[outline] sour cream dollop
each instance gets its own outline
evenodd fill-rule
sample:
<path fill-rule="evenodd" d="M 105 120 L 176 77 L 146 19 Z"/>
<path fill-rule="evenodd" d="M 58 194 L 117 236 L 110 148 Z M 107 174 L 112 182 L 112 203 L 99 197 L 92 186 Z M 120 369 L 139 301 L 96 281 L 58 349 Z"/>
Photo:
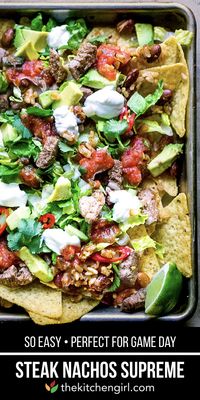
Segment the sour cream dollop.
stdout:
<path fill-rule="evenodd" d="M 42 239 L 45 243 L 48 248 L 57 254 L 61 254 L 61 252 L 67 245 L 71 245 L 80 246 L 80 239 L 75 235 L 70 235 L 65 231 L 61 229 L 55 229 L 46 229 L 42 235 Z"/>
<path fill-rule="evenodd" d="M 70 32 L 66 30 L 66 25 L 64 25 L 60 26 L 54 27 L 48 35 L 48 39 L 47 40 L 49 47 L 56 49 L 60 48 L 62 46 L 67 45 L 68 42 L 71 36 Z"/>
<path fill-rule="evenodd" d="M 95 116 L 95 115 L 102 118 L 108 119 L 113 118 L 119 116 L 123 109 L 125 100 L 123 96 L 116 91 L 112 86 L 108 86 L 104 88 L 97 91 L 91 95 L 87 97 L 86 101 L 85 101 L 83 109 L 85 113 L 88 117 Z"/>
<path fill-rule="evenodd" d="M 53 115 L 55 119 L 55 124 L 57 132 L 62 136 L 67 131 L 73 134 L 77 137 L 78 137 L 79 133 L 78 126 L 78 122 L 76 117 L 73 112 L 69 111 L 69 108 L 66 106 L 63 106 L 56 108 L 53 113 Z"/>
<path fill-rule="evenodd" d="M 113 213 L 113 219 L 117 222 L 125 222 L 132 215 L 136 215 L 140 212 L 141 204 L 141 203 L 136 194 L 134 190 L 115 190 L 117 191 L 113 191 L 109 192 L 109 199 L 113 204 L 114 202 Z"/>
<path fill-rule="evenodd" d="M 20 188 L 18 184 L 14 183 L 7 184 L 2 182 L 0 182 L 0 206 L 12 207 L 16 207 L 25 206 L 27 202 L 28 198 L 27 194 L 22 190 Z"/>

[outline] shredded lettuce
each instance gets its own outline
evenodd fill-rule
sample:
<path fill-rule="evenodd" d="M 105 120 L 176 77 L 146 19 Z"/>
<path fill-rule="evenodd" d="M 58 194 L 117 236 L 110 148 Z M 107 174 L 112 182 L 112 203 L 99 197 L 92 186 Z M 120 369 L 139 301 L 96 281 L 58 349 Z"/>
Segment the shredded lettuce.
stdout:
<path fill-rule="evenodd" d="M 179 44 L 183 45 L 184 46 L 190 47 L 190 46 L 192 42 L 193 36 L 193 32 L 191 32 L 187 30 L 186 30 L 178 29 L 180 30 L 175 30 L 175 36 Z"/>
<path fill-rule="evenodd" d="M 141 126 L 145 128 L 145 132 L 150 133 L 156 132 L 161 134 L 169 136 L 173 136 L 173 132 L 170 126 L 170 123 L 168 126 L 168 123 L 166 124 L 167 121 L 165 116 L 162 121 L 162 117 L 159 116 L 157 117 L 158 121 L 151 119 L 145 119 L 141 120 L 141 123 L 140 128 Z M 164 121 L 165 123 L 162 122 Z"/>
<path fill-rule="evenodd" d="M 127 221 L 120 224 L 120 228 L 122 232 L 127 232 L 128 229 L 134 227 L 134 226 L 143 225 L 147 219 L 148 218 L 147 215 L 139 214 L 137 215 L 135 215 L 128 218 Z"/>
<path fill-rule="evenodd" d="M 148 248 L 152 248 L 156 250 L 156 254 L 162 259 L 163 259 L 163 251 L 164 253 L 163 247 L 162 245 L 151 238 L 151 237 L 147 235 L 145 236 L 144 236 L 139 239 L 135 239 L 131 240 L 131 244 L 135 251 L 139 252 L 143 252 L 144 250 Z"/>
<path fill-rule="evenodd" d="M 130 109 L 135 113 L 136 113 L 137 117 L 144 114 L 151 106 L 155 105 L 162 95 L 163 93 L 163 81 L 159 80 L 157 87 L 153 94 L 149 94 L 149 95 L 145 97 L 141 96 L 138 92 L 136 92 L 132 95 L 127 104 Z"/>
<path fill-rule="evenodd" d="M 154 41 L 156 41 L 163 42 L 166 38 L 167 32 L 165 28 L 159 26 L 155 26 L 154 29 Z"/>

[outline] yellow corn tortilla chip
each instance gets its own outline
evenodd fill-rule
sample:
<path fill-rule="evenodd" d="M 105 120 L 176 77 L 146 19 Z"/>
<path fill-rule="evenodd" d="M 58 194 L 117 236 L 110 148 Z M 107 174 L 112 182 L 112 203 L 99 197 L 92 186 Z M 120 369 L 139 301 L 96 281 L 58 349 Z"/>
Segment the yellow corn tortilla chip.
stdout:
<path fill-rule="evenodd" d="M 151 279 L 160 268 L 160 265 L 154 249 L 152 248 L 148 248 L 150 249 L 146 249 L 143 254 L 140 258 L 139 263 L 139 270 L 146 273 L 149 277 Z"/>
<path fill-rule="evenodd" d="M 138 48 L 135 52 L 131 61 L 133 68 L 138 68 L 139 70 L 166 65 L 170 65 L 178 63 L 182 63 L 186 65 L 187 65 L 182 47 L 177 41 L 176 37 L 174 36 L 170 36 L 170 37 L 166 39 L 163 43 L 160 44 L 161 48 L 161 53 L 158 59 L 151 63 L 148 63 L 146 59 L 142 57 L 138 57 L 137 54 L 140 50 L 140 48 Z"/>
<path fill-rule="evenodd" d="M 27 310 L 28 313 L 32 320 L 36 323 L 40 325 L 57 324 L 62 324 L 71 322 L 80 318 L 84 315 L 86 314 L 99 304 L 99 301 L 90 299 L 82 299 L 80 302 L 76 303 L 72 302 L 69 297 L 63 294 L 62 297 L 62 314 L 60 318 L 58 319 L 54 318 L 50 318 L 39 315 L 36 313 L 29 310 Z"/>
<path fill-rule="evenodd" d="M 163 80 L 164 89 L 169 89 L 173 91 L 173 99 L 171 103 L 172 107 L 172 111 L 170 115 L 170 119 L 172 126 L 180 137 L 184 136 L 185 132 L 185 122 L 186 108 L 188 99 L 189 87 L 189 80 L 188 69 L 186 65 L 182 63 L 177 63 L 173 65 L 167 65 L 156 67 L 151 68 L 140 71 L 138 80 L 139 84 L 139 93 L 145 96 L 154 91 L 159 80 Z"/>
<path fill-rule="evenodd" d="M 160 194 L 165 193 L 169 194 L 172 198 L 173 197 L 177 196 L 178 192 L 178 188 L 176 180 L 176 178 L 171 176 L 168 172 L 164 172 L 164 173 L 156 178 L 153 178 L 153 179 L 157 186 L 157 188 Z"/>
<path fill-rule="evenodd" d="M 150 249 L 146 249 L 139 259 L 139 270 L 146 273 L 149 277 L 151 280 L 153 276 L 160 268 L 160 265 L 157 258 L 155 251 L 153 248 L 148 248 Z M 128 233 L 131 239 L 131 240 L 138 239 L 145 236 L 149 233 L 143 224 L 129 229 Z"/>
<path fill-rule="evenodd" d="M 168 206 L 164 208 L 169 217 L 166 221 L 161 224 L 157 226 L 156 230 L 153 235 L 154 239 L 163 245 L 165 253 L 164 254 L 164 263 L 169 262 L 175 262 L 178 268 L 184 276 L 188 277 L 192 277 L 191 250 L 191 233 L 190 220 L 188 214 L 187 200 L 184 193 L 180 193 Z"/>
<path fill-rule="evenodd" d="M 5 308 L 11 308 L 13 305 L 14 304 L 2 298 L 0 298 L 0 307 Z"/>
<path fill-rule="evenodd" d="M 38 282 L 35 282 L 31 284 L 23 287 L 17 288 L 11 288 L 1 285 L 0 286 L 0 296 L 4 299 L 24 308 L 43 316 L 51 318 L 59 318 L 62 314 L 62 299 L 60 291 L 56 291 L 43 285 Z"/>

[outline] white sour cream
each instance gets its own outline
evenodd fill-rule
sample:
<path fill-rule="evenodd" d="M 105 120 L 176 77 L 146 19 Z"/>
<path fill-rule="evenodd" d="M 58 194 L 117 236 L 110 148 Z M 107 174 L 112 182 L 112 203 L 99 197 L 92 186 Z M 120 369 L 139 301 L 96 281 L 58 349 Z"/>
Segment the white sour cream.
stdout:
<path fill-rule="evenodd" d="M 125 222 L 132 215 L 137 215 L 140 211 L 141 206 L 141 202 L 140 201 L 136 195 L 134 190 L 118 190 L 114 191 L 110 191 L 109 194 L 109 198 L 112 203 L 114 203 L 113 212 L 113 219 L 117 222 Z"/>
<path fill-rule="evenodd" d="M 63 106 L 56 108 L 53 113 L 53 115 L 55 119 L 55 124 L 57 132 L 61 135 L 67 131 L 73 134 L 77 137 L 78 137 L 79 133 L 78 126 L 78 122 L 76 117 L 73 112 L 69 111 L 69 108 L 66 106 Z"/>
<path fill-rule="evenodd" d="M 85 101 L 83 109 L 85 113 L 88 117 L 95 116 L 95 115 L 102 118 L 108 119 L 116 117 L 122 112 L 124 105 L 124 97 L 120 94 L 111 86 L 108 86 L 98 91 L 87 97 L 86 101 Z"/>
<path fill-rule="evenodd" d="M 63 26 L 58 26 L 52 29 L 50 33 L 48 34 L 48 38 L 47 40 L 49 47 L 56 49 L 60 48 L 62 46 L 67 45 L 69 38 L 70 40 L 71 34 L 66 29 L 66 25 L 61 25 Z"/>
<path fill-rule="evenodd" d="M 55 229 L 57 228 L 53 229 L 46 229 L 42 235 L 42 239 L 45 243 L 48 248 L 57 254 L 61 254 L 62 249 L 64 249 L 67 245 L 71 245 L 80 246 L 80 240 L 77 236 L 68 234 L 67 232 L 61 229 Z"/>
<path fill-rule="evenodd" d="M 7 183 L 0 182 L 0 206 L 12 207 L 16 207 L 25 206 L 27 202 L 28 198 L 26 193 L 20 189 L 19 185 L 15 183 L 5 184 Z"/>

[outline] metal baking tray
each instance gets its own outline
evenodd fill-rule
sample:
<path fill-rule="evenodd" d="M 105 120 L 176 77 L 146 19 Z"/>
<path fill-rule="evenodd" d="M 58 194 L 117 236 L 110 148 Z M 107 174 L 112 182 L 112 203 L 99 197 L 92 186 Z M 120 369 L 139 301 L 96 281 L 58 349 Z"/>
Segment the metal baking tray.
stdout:
<path fill-rule="evenodd" d="M 195 68 L 196 64 L 196 21 L 192 12 L 186 7 L 177 3 L 137 3 L 131 4 L 127 2 L 117 4 L 113 2 L 97 3 L 88 3 L 82 2 L 74 4 L 64 2 L 62 3 L 48 3 L 48 1 L 39 6 L 32 4 L 29 8 L 27 5 L 18 3 L 0 4 L 0 17 L 6 16 L 15 18 L 17 14 L 26 15 L 31 15 L 38 11 L 55 16 L 60 22 L 64 21 L 66 17 L 72 16 L 83 17 L 91 24 L 103 23 L 106 24 L 114 23 L 119 15 L 123 17 L 131 16 L 138 21 L 150 21 L 157 25 L 163 25 L 172 30 L 181 28 L 190 30 L 195 33 L 192 45 L 186 55 L 190 73 L 190 90 L 186 122 L 188 135 L 186 142 L 186 157 L 183 175 L 181 181 L 181 190 L 184 190 L 188 197 L 192 230 L 192 253 L 193 277 L 186 282 L 179 304 L 174 312 L 165 316 L 159 318 L 159 320 L 168 322 L 172 321 L 177 322 L 187 319 L 192 316 L 195 310 L 197 301 L 197 235 L 196 204 L 197 196 L 196 189 L 197 185 L 196 150 L 196 110 L 195 106 L 196 96 L 196 72 Z M 135 312 L 131 314 L 121 312 L 119 309 L 108 307 L 102 305 L 81 318 L 81 321 L 95 322 L 100 321 L 148 321 L 153 318 L 144 314 L 144 312 Z M 30 318 L 21 309 L 16 307 L 14 310 L 0 312 L 0 321 L 28 321 Z"/>

